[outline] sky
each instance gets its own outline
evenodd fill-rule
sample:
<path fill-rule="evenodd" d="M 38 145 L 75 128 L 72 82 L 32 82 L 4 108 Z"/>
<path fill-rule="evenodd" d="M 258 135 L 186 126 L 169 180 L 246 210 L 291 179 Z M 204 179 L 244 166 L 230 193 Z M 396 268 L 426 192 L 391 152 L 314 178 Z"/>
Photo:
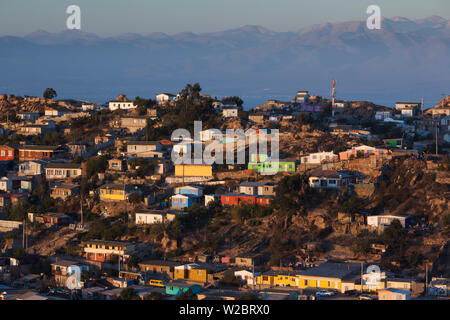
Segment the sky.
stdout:
<path fill-rule="evenodd" d="M 380 5 L 382 17 L 391 18 L 397 16 L 415 19 L 436 15 L 450 19 L 450 0 L 286 0 L 38 0 L 0 0 L 0 35 L 9 35 L 22 36 L 37 30 L 45 30 L 51 32 L 65 31 L 67 18 L 66 9 L 69 5 L 78 5 L 81 9 L 81 31 L 97 33 L 102 36 L 112 36 L 127 32 L 145 34 L 160 32 L 175 34 L 181 32 L 203 33 L 221 31 L 248 25 L 259 25 L 275 31 L 294 31 L 313 24 L 354 20 L 365 20 L 368 16 L 365 11 L 370 4 Z"/>

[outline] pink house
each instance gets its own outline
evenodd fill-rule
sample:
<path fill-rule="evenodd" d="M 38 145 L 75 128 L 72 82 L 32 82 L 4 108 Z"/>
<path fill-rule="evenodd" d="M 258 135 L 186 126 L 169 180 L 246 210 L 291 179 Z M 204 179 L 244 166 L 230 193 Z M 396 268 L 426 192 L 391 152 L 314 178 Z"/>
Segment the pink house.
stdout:
<path fill-rule="evenodd" d="M 388 151 L 387 149 L 377 148 L 364 145 L 356 147 L 354 147 L 351 149 L 339 153 L 339 159 L 342 160 L 349 160 L 355 158 L 357 158 L 359 154 L 363 157 L 367 157 L 370 155 L 385 155 L 389 152 Z"/>

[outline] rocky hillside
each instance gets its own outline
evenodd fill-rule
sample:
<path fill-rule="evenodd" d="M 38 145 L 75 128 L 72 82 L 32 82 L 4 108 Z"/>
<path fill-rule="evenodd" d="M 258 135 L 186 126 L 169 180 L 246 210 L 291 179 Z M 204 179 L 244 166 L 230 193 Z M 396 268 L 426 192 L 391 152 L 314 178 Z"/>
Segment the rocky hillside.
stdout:
<path fill-rule="evenodd" d="M 3 114 L 7 113 L 32 112 L 44 113 L 45 107 L 58 107 L 70 109 L 74 109 L 75 105 L 67 101 L 60 101 L 49 99 L 42 98 L 38 97 L 26 97 L 16 96 L 9 94 L 2 94 L 0 97 L 0 112 Z"/>

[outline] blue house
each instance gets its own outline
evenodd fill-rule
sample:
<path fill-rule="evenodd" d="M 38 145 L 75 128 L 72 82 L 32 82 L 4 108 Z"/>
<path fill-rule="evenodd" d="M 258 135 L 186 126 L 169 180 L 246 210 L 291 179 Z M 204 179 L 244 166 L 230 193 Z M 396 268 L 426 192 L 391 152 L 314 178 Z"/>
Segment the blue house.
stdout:
<path fill-rule="evenodd" d="M 177 194 L 188 195 L 192 196 L 201 197 L 203 194 L 203 188 L 198 186 L 187 185 L 187 186 L 176 187 L 175 192 Z"/>
<path fill-rule="evenodd" d="M 190 289 L 193 294 L 197 294 L 201 292 L 202 288 L 200 285 L 186 284 L 188 283 L 174 281 L 169 283 L 165 286 L 166 290 L 166 294 L 171 295 L 179 295 L 184 292 L 188 291 Z"/>
<path fill-rule="evenodd" d="M 176 209 L 182 209 L 191 207 L 194 204 L 200 204 L 200 198 L 195 196 L 179 194 L 176 194 L 171 197 L 171 208 Z"/>

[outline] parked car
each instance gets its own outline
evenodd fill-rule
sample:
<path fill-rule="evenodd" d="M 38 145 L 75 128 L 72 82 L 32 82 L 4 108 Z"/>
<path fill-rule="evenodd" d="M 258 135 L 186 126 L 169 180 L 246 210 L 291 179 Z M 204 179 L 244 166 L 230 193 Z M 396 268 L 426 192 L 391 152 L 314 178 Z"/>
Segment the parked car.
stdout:
<path fill-rule="evenodd" d="M 359 296 L 359 299 L 362 300 L 375 300 L 375 298 L 369 295 L 363 294 Z"/>
<path fill-rule="evenodd" d="M 333 296 L 334 294 L 334 292 L 323 291 L 319 291 L 315 293 L 316 297 L 325 296 Z"/>
<path fill-rule="evenodd" d="M 351 296 L 355 296 L 359 294 L 360 293 L 356 290 L 349 290 L 345 292 L 345 294 Z"/>

